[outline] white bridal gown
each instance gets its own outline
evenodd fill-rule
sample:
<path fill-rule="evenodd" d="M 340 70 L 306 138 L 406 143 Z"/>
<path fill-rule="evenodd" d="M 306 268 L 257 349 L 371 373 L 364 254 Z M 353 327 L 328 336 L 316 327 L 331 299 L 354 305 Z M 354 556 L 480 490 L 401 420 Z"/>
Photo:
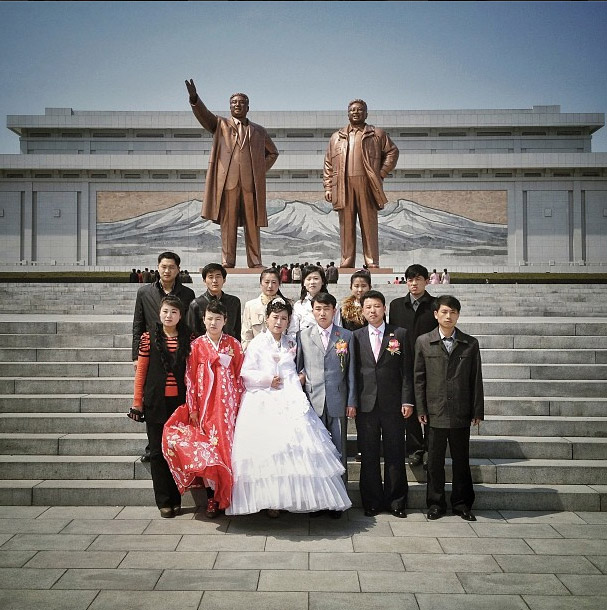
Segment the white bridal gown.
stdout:
<path fill-rule="evenodd" d="M 253 339 L 247 348 L 241 373 L 246 389 L 236 421 L 232 455 L 233 487 L 231 506 L 225 512 L 229 515 L 250 514 L 265 509 L 281 509 L 293 512 L 312 512 L 322 510 L 344 511 L 352 505 L 342 479 L 344 468 L 327 431 L 309 403 L 296 373 L 295 360 L 296 344 L 284 335 L 279 346 L 269 331 L 265 331 Z M 273 377 L 278 374 L 284 382 L 280 389 L 270 388 Z"/>

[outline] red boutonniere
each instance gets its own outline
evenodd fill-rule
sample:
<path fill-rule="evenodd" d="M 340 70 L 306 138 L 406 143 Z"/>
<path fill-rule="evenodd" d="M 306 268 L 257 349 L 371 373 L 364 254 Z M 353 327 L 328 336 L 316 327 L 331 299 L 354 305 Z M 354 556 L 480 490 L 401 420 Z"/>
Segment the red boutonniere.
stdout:
<path fill-rule="evenodd" d="M 392 332 L 390 336 L 387 348 L 386 348 L 391 354 L 392 355 L 400 355 L 400 344 L 398 340 L 396 338 Z"/>
<path fill-rule="evenodd" d="M 226 354 L 232 357 L 234 356 L 234 350 L 232 346 L 230 345 L 224 347 L 219 350 L 220 353 Z"/>
<path fill-rule="evenodd" d="M 342 372 L 344 371 L 345 363 L 345 359 L 348 353 L 348 344 L 344 339 L 339 339 L 335 345 L 336 354 L 338 355 Z"/>

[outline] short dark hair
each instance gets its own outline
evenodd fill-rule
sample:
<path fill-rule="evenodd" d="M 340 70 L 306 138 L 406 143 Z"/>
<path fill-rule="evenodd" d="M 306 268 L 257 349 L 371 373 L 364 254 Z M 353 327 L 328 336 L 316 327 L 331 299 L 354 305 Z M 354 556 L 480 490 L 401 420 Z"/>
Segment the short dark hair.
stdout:
<path fill-rule="evenodd" d="M 367 282 L 370 288 L 372 287 L 371 278 L 371 274 L 367 271 L 362 270 L 354 272 L 351 276 L 350 281 L 350 289 L 356 279 L 361 279 Z"/>
<path fill-rule="evenodd" d="M 227 309 L 223 303 L 217 299 L 212 299 L 207 305 L 205 309 L 205 313 L 209 312 L 221 315 L 223 315 L 224 319 L 227 319 Z"/>
<path fill-rule="evenodd" d="M 262 270 L 260 274 L 260 284 L 262 281 L 264 276 L 267 275 L 274 275 L 278 280 L 279 286 L 281 282 L 279 270 L 275 267 L 270 267 Z"/>
<path fill-rule="evenodd" d="M 161 309 L 164 304 L 172 305 L 178 308 L 182 317 L 184 316 L 184 305 L 180 298 L 172 294 L 169 294 L 164 296 L 161 300 L 159 309 Z M 163 258 L 168 258 L 167 256 Z"/>
<path fill-rule="evenodd" d="M 461 310 L 461 305 L 459 300 L 455 297 L 451 295 L 441 295 L 434 300 L 433 305 L 433 310 L 438 311 L 443 304 L 459 313 Z"/>
<path fill-rule="evenodd" d="M 315 265 L 308 265 L 303 268 L 300 281 L 301 283 L 300 300 L 303 302 L 307 294 L 307 290 L 304 283 L 307 276 L 313 273 L 318 273 L 321 279 L 322 284 L 318 292 L 327 292 L 327 286 L 326 275 L 324 270 L 321 266 Z"/>
<path fill-rule="evenodd" d="M 234 97 L 238 96 L 242 97 L 246 100 L 246 104 L 249 105 L 249 99 L 247 95 L 243 93 L 239 92 L 235 92 L 237 93 L 233 93 L 230 97 L 230 102 Z"/>
<path fill-rule="evenodd" d="M 224 280 L 225 280 L 227 276 L 227 272 L 225 268 L 221 264 L 217 263 L 210 263 L 204 266 L 201 273 L 203 280 L 206 279 L 207 274 L 210 272 L 220 271 Z"/>
<path fill-rule="evenodd" d="M 381 301 L 384 307 L 385 305 L 385 296 L 380 292 L 376 290 L 370 290 L 362 296 L 360 300 L 361 306 L 363 306 L 365 301 L 370 298 L 377 299 Z"/>
<path fill-rule="evenodd" d="M 348 111 L 353 104 L 357 103 L 363 105 L 365 112 L 368 112 L 367 104 L 364 100 L 360 99 L 354 99 L 348 103 Z"/>
<path fill-rule="evenodd" d="M 312 308 L 316 302 L 325 305 L 332 305 L 335 309 L 337 306 L 337 302 L 335 297 L 331 294 L 327 292 L 318 292 L 311 300 Z"/>
<path fill-rule="evenodd" d="M 282 311 L 286 311 L 290 319 L 292 312 L 292 308 L 291 303 L 287 300 L 280 297 L 276 297 L 266 305 L 266 318 L 272 313 L 278 313 Z"/>
<path fill-rule="evenodd" d="M 159 253 L 158 260 L 158 264 L 160 264 L 161 260 L 164 259 L 173 259 L 178 267 L 180 266 L 181 259 L 180 258 L 176 253 L 169 251 L 167 251 L 160 254 Z"/>
<path fill-rule="evenodd" d="M 412 279 L 418 276 L 422 276 L 424 279 L 429 280 L 429 274 L 428 270 L 425 266 L 418 264 L 412 264 L 406 269 L 405 274 L 405 279 Z"/>

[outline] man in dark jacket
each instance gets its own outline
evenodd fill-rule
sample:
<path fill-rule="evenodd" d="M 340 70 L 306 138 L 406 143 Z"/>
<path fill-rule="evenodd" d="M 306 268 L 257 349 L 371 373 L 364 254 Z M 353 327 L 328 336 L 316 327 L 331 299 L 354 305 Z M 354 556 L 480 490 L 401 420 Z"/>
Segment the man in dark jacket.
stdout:
<path fill-rule="evenodd" d="M 238 297 L 227 294 L 222 290 L 227 277 L 227 270 L 218 263 L 209 263 L 202 270 L 202 278 L 207 288 L 206 292 L 192 301 L 187 312 L 186 322 L 191 330 L 199 337 L 207 331 L 203 321 L 207 305 L 212 301 L 219 300 L 225 307 L 227 311 L 227 318 L 222 331 L 241 342 L 241 303 Z"/>
<path fill-rule="evenodd" d="M 191 302 L 195 297 L 194 291 L 181 283 L 179 279 L 180 263 L 180 258 L 176 253 L 168 251 L 161 253 L 158 257 L 158 267 L 159 279 L 151 284 L 144 284 L 137 292 L 133 322 L 132 357 L 134 368 L 137 369 L 137 362 L 141 335 L 145 332 L 155 330 L 155 325 L 160 322 L 159 314 L 161 298 L 169 294 L 176 296 L 182 301 L 184 310 L 187 311 Z M 149 461 L 149 446 L 142 457 L 142 461 Z"/>
<path fill-rule="evenodd" d="M 405 275 L 408 292 L 406 296 L 397 298 L 391 301 L 389 309 L 389 323 L 407 329 L 408 348 L 413 355 L 416 339 L 421 335 L 431 331 L 438 326 L 432 308 L 434 297 L 425 290 L 429 280 L 429 274 L 427 268 L 419 264 L 413 264 L 406 269 Z M 409 462 L 411 466 L 418 466 L 423 462 L 424 454 L 427 450 L 427 441 L 418 418 L 416 414 L 406 420 L 406 429 L 407 451 L 410 457 Z M 411 357 L 409 361 L 413 367 L 413 358 Z"/>
<path fill-rule="evenodd" d="M 361 455 L 360 490 L 365 516 L 374 516 L 385 510 L 400 518 L 405 518 L 408 493 L 408 484 L 406 472 L 405 433 L 405 420 L 413 414 L 413 389 L 410 375 L 411 367 L 407 361 L 410 354 L 405 348 L 406 330 L 385 323 L 385 297 L 381 292 L 370 290 L 361 297 L 361 306 L 368 325 L 354 331 L 352 340 L 354 359 L 356 363 L 356 381 L 358 396 L 358 408 L 356 418 L 358 445 Z M 380 447 L 383 443 L 384 477 L 382 482 Z"/>
<path fill-rule="evenodd" d="M 428 468 L 427 491 L 428 520 L 437 519 L 446 512 L 444 465 L 447 443 L 451 454 L 453 476 L 452 481 L 451 504 L 453 513 L 468 521 L 477 520 L 471 510 L 475 497 L 469 463 L 470 425 L 477 425 L 484 417 L 484 398 L 479 344 L 477 339 L 464 333 L 456 327 L 461 307 L 459 301 L 454 296 L 444 295 L 435 299 L 434 314 L 438 322 L 438 328 L 419 337 L 415 346 L 414 381 L 416 408 L 420 422 L 428 426 Z"/>

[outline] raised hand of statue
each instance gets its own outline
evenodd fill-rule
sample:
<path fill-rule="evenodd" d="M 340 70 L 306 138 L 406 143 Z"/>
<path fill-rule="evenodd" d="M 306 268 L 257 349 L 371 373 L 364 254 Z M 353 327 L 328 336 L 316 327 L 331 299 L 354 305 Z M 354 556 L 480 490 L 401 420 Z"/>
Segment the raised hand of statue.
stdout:
<path fill-rule="evenodd" d="M 197 91 L 193 79 L 188 80 L 184 80 L 189 94 L 190 100 L 191 103 L 195 103 L 198 97 Z"/>

